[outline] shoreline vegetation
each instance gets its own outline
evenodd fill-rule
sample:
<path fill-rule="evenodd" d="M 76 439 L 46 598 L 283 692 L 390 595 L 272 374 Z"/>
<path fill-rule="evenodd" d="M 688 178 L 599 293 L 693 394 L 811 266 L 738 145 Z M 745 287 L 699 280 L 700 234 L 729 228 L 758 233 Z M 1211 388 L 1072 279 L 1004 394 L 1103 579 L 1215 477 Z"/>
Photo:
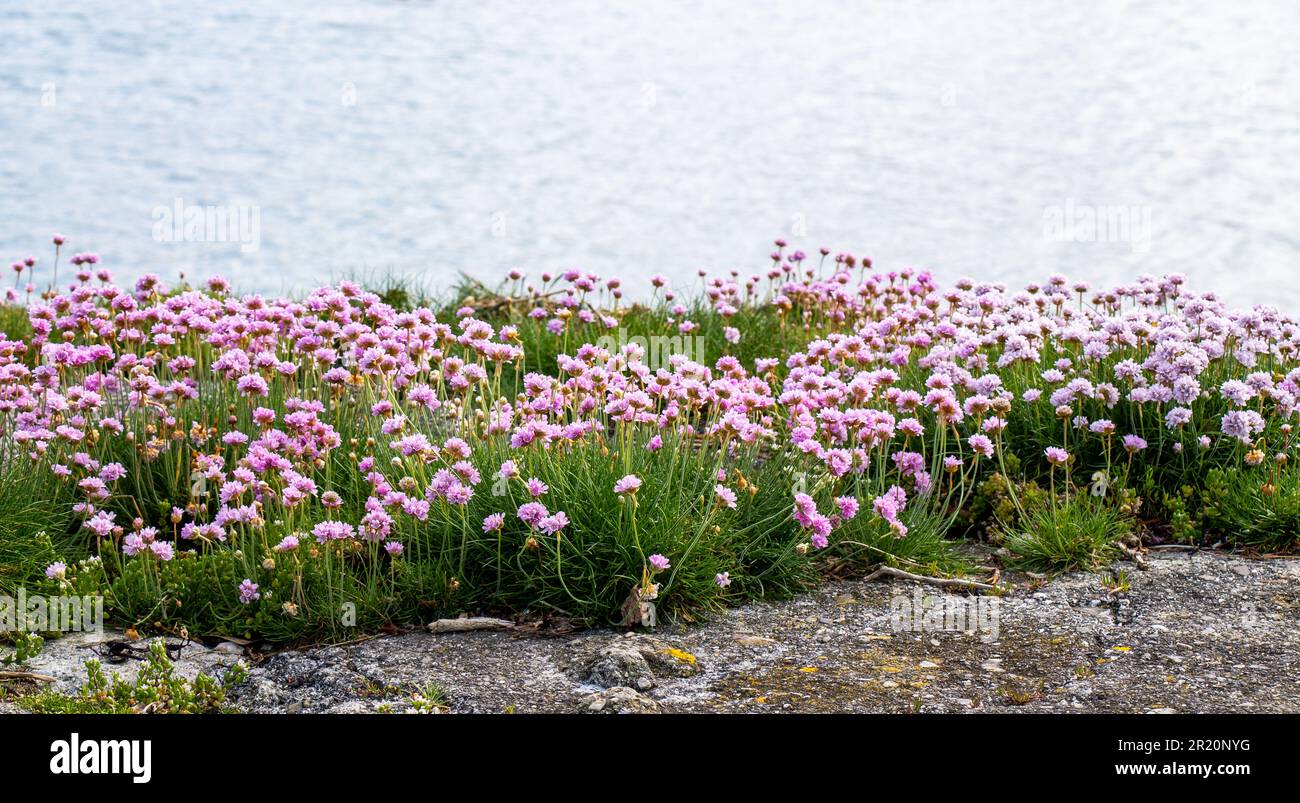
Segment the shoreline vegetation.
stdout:
<path fill-rule="evenodd" d="M 122 288 L 92 253 L 65 254 L 60 236 L 48 278 L 33 258 L 18 263 L 0 317 L 0 591 L 102 597 L 110 622 L 149 633 L 262 639 L 281 645 L 335 640 L 467 613 L 523 615 L 588 624 L 643 626 L 695 620 L 730 605 L 804 592 L 826 577 L 863 577 L 879 569 L 943 579 L 993 594 L 1002 567 L 1049 573 L 1094 568 L 1125 556 L 1141 565 L 1146 545 L 1223 543 L 1253 554 L 1295 550 L 1300 531 L 1294 424 L 1300 392 L 1296 321 L 1267 306 L 1237 311 L 1169 276 L 1098 289 L 1057 276 L 1023 289 L 965 279 L 946 286 L 926 271 L 877 271 L 868 259 L 823 250 L 810 256 L 781 242 L 761 271 L 699 276 L 699 289 L 677 296 L 660 276 L 633 302 L 620 280 L 572 270 L 529 278 L 513 270 L 497 289 L 466 280 L 442 303 L 395 282 L 371 289 L 347 280 L 291 299 L 234 294 L 224 278 L 171 288 L 153 274 Z M 986 541 L 996 560 L 974 565 L 961 545 Z"/>

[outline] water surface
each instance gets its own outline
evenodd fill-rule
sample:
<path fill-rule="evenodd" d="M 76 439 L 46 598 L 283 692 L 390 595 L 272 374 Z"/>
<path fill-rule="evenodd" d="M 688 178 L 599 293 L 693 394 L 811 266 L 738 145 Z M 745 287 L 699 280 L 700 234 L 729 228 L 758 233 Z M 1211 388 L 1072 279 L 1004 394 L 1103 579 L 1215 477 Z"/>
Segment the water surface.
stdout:
<path fill-rule="evenodd" d="M 1101 284 L 1176 270 L 1237 303 L 1270 302 L 1300 310 L 1300 54 L 1300 3 L 802 2 L 798 3 L 398 2 L 379 0 L 284 0 L 215 4 L 42 0 L 0 8 L 0 136 L 0 258 L 36 255 L 49 268 L 48 234 L 62 230 L 73 248 L 98 251 L 119 276 L 223 273 L 247 291 L 299 290 L 334 276 L 396 272 L 442 287 L 460 271 L 490 279 L 517 265 L 535 271 L 575 266 L 635 280 L 658 271 L 689 282 L 696 268 L 761 270 L 773 237 L 871 256 L 879 267 L 925 267 L 950 280 L 962 275 L 1021 283 L 1058 271 Z M 154 222 L 178 203 L 238 207 L 257 212 L 257 242 L 160 242 Z M 1044 226 L 1067 212 L 1096 210 L 1113 221 L 1099 233 Z"/>

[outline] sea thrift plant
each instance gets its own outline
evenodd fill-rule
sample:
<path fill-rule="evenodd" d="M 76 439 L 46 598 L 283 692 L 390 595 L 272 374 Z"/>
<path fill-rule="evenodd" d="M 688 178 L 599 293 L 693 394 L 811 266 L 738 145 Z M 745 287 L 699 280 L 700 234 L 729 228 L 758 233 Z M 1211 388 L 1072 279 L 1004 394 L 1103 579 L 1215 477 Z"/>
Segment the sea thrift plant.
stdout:
<path fill-rule="evenodd" d="M 513 270 L 499 290 L 469 286 L 447 305 L 415 304 L 407 291 L 379 293 L 347 280 L 290 299 L 236 293 L 225 279 L 175 287 L 152 273 L 119 285 L 96 254 L 74 254 L 72 279 L 19 262 L 36 289 L 6 306 L 0 366 L 0 542 L 34 580 L 105 593 L 111 615 L 127 624 L 165 623 L 286 640 L 490 607 L 553 612 L 585 621 L 639 623 L 807 588 L 823 569 L 894 563 L 917 571 L 960 570 L 950 537 L 1022 532 L 1017 548 L 1058 532 L 1084 498 L 1127 526 L 1143 515 L 1164 515 L 1191 539 L 1221 530 L 1275 549 L 1293 545 L 1300 526 L 1292 429 L 1300 395 L 1296 321 L 1267 306 L 1235 311 L 1170 275 L 1092 291 L 1058 276 L 1022 289 L 962 278 L 946 286 L 925 270 L 879 271 L 869 259 L 825 249 L 811 256 L 780 245 L 760 270 L 703 276 L 699 295 L 681 299 L 657 276 L 643 289 L 574 268 L 530 278 Z M 1026 529 L 1038 510 L 1052 510 L 1044 527 Z M 339 624 L 345 606 L 359 621 Z"/>

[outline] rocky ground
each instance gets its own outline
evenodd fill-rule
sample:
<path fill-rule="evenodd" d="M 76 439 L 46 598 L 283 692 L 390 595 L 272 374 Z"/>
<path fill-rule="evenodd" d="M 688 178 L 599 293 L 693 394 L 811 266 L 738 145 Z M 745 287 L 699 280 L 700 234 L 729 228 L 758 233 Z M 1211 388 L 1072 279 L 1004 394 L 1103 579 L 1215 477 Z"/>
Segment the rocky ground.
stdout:
<path fill-rule="evenodd" d="M 236 708 L 254 712 L 400 712 L 412 709 L 417 696 L 438 688 L 449 712 L 1300 712 L 1300 560 L 1258 559 L 1208 552 L 1151 552 L 1147 572 L 1125 563 L 1099 574 L 1077 573 L 1046 581 L 1014 576 L 1014 591 L 997 597 L 954 596 L 947 618 L 931 614 L 943 590 L 907 581 L 837 582 L 794 600 L 736 608 L 707 623 L 646 633 L 591 631 L 565 637 L 509 630 L 437 634 L 413 632 L 339 646 L 255 656 L 250 679 L 233 695 Z M 94 644 L 120 633 L 53 641 L 29 668 L 55 678 L 61 690 L 74 690 Z M 192 645 L 183 651 L 177 666 L 183 674 L 213 673 L 241 658 L 244 649 L 228 642 L 213 648 Z M 108 665 L 123 675 L 136 671 L 137 662 Z M 1115 582 L 1120 570 L 1131 584 L 1125 592 Z"/>

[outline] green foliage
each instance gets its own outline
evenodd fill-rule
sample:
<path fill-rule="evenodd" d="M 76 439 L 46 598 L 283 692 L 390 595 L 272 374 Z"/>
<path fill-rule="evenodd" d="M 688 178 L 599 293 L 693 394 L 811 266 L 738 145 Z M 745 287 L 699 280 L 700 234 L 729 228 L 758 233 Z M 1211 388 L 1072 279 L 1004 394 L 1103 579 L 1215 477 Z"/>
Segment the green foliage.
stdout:
<path fill-rule="evenodd" d="M 1068 498 L 1045 504 L 1030 502 L 1025 505 L 1024 513 L 1004 535 L 1004 544 L 1009 554 L 1008 564 L 1015 568 L 1044 572 L 1061 572 L 1096 569 L 1118 556 L 1118 540 L 1131 531 L 1131 521 L 1112 501 L 1076 493 Z"/>
<path fill-rule="evenodd" d="M 6 304 L 0 303 L 0 338 L 4 339 L 25 341 L 31 337 L 32 330 L 25 307 L 17 304 Z"/>
<path fill-rule="evenodd" d="M 814 585 L 821 572 L 862 573 L 881 563 L 926 573 L 961 572 L 952 536 L 978 533 L 1007 548 L 1013 565 L 1048 571 L 1095 567 L 1117 555 L 1115 540 L 1133 529 L 1143 500 L 1177 540 L 1196 542 L 1212 533 L 1258 549 L 1293 548 L 1300 533 L 1300 477 L 1271 465 L 1242 468 L 1242 448 L 1221 438 L 1202 449 L 1192 429 L 1171 430 L 1140 407 L 1079 398 L 1062 415 L 1046 401 L 1016 403 L 993 460 L 975 461 L 961 443 L 978 423 L 972 414 L 961 436 L 925 417 L 928 455 L 962 454 L 958 478 L 931 464 L 936 488 L 928 496 L 913 492 L 900 519 L 909 532 L 902 538 L 869 509 L 871 498 L 888 490 L 881 471 L 833 479 L 820 462 L 773 443 L 702 443 L 665 428 L 662 449 L 652 455 L 644 441 L 651 429 L 604 421 L 598 434 L 572 445 L 516 450 L 482 430 L 491 399 L 515 401 L 527 373 L 557 374 L 557 358 L 587 343 L 605 343 L 612 352 L 636 338 L 661 359 L 680 351 L 709 366 L 730 355 L 752 371 L 756 358 L 784 357 L 847 326 L 827 309 L 789 298 L 783 303 L 744 303 L 723 315 L 702 295 L 671 301 L 658 294 L 642 305 L 619 302 L 588 318 L 552 303 L 556 284 L 528 294 L 520 285 L 497 291 L 466 279 L 436 312 L 438 321 L 452 321 L 463 304 L 494 327 L 509 326 L 525 353 L 520 362 L 488 365 L 489 380 L 464 402 L 464 418 L 453 424 L 403 408 L 429 437 L 473 431 L 474 463 L 486 475 L 467 505 L 434 504 L 424 522 L 400 515 L 392 536 L 406 551 L 391 558 L 378 542 L 315 543 L 309 529 L 320 518 L 277 505 L 270 487 L 267 518 L 220 545 L 178 539 L 178 520 L 207 521 L 219 505 L 194 462 L 218 454 L 232 465 L 241 452 L 219 440 L 225 431 L 256 432 L 251 409 L 261 404 L 283 413 L 288 395 L 320 400 L 342 443 L 314 467 L 321 491 L 336 491 L 344 501 L 330 516 L 354 524 L 371 489 L 357 459 L 368 455 L 416 489 L 428 487 L 430 466 L 394 452 L 371 409 L 377 402 L 403 406 L 402 389 L 360 379 L 343 387 L 326 387 L 315 368 L 275 379 L 267 397 L 251 401 L 233 391 L 229 382 L 207 381 L 214 350 L 198 335 L 167 346 L 167 356 L 195 357 L 203 392 L 174 402 L 176 427 L 142 411 L 123 414 L 129 437 L 101 437 L 93 428 L 82 446 L 96 461 L 126 466 L 126 476 L 103 505 L 128 532 L 133 521 L 159 529 L 178 550 L 174 561 L 122 555 L 120 533 L 93 542 L 70 512 L 76 480 L 60 480 L 16 444 L 0 439 L 0 591 L 45 582 L 43 569 L 57 559 L 71 564 L 64 586 L 72 593 L 104 593 L 107 613 L 117 624 L 289 642 L 341 638 L 470 610 L 553 611 L 583 623 L 617 624 L 632 589 L 653 589 L 660 618 L 686 620 L 741 602 L 785 596 Z M 829 550 L 809 549 L 809 535 L 791 516 L 791 489 L 805 481 L 820 510 L 830 510 L 837 495 L 852 495 L 868 509 L 838 527 Z M 519 460 L 522 476 L 541 479 L 571 519 L 558 537 L 534 533 L 513 514 L 527 498 L 521 482 L 488 476 L 505 459 Z M 999 375 L 1016 399 L 1042 386 L 1041 369 L 1059 360 L 1085 360 L 1064 341 L 1053 341 L 1036 365 L 1014 363 Z M 430 295 L 413 283 L 391 276 L 369 284 L 386 305 L 403 312 L 431 304 Z M 1112 441 L 1069 423 L 1073 417 L 1113 419 L 1118 432 L 1139 434 L 1151 444 L 1136 461 Z M 14 337 L 31 337 L 25 313 L 0 307 L 0 329 Z M 929 372 L 915 357 L 896 367 L 902 385 L 921 388 Z M 1197 402 L 1197 423 L 1216 420 L 1227 404 L 1210 392 Z M 1116 361 L 1140 355 L 1119 350 L 1088 368 L 1099 382 L 1111 380 Z M 719 470 L 740 494 L 735 509 L 719 503 L 713 487 Z M 1042 453 L 1046 446 L 1068 447 L 1073 457 L 1068 468 L 1049 469 Z M 645 483 L 634 497 L 615 497 L 612 485 L 625 474 L 637 474 Z M 245 603 L 237 590 L 243 580 L 258 584 L 258 598 Z M 299 537 L 299 549 L 280 553 L 273 546 L 287 534 Z M 484 516 L 506 514 L 502 530 L 483 532 Z M 1202 379 L 1210 388 L 1230 370 L 1217 363 Z M 1275 420 L 1259 441 L 1287 443 Z M 787 369 L 782 360 L 764 378 L 778 387 Z M 662 554 L 672 567 L 654 572 L 647 561 Z M 890 454 L 883 450 L 871 460 L 887 466 Z M 547 323 L 566 319 L 558 335 Z M 1102 494 L 1089 495 L 1100 474 Z M 997 345 L 980 356 L 997 360 Z"/>
<path fill-rule="evenodd" d="M 9 640 L 14 651 L 6 655 L 0 655 L 0 664 L 15 666 L 23 666 L 29 661 L 40 654 L 44 647 L 44 640 L 39 634 L 20 632 L 15 634 L 8 633 L 0 634 Z"/>
<path fill-rule="evenodd" d="M 29 586 L 44 579 L 43 570 L 57 559 L 76 559 L 86 554 L 83 538 L 68 534 L 71 520 L 70 498 L 64 487 L 14 461 L 0 444 L 0 593 L 13 595 L 20 586 Z"/>
<path fill-rule="evenodd" d="M 33 713 L 51 714 L 218 713 L 224 710 L 227 693 L 235 686 L 247 679 L 247 671 L 242 663 L 231 667 L 220 681 L 201 673 L 192 682 L 176 674 L 174 665 L 167 656 L 164 642 L 159 640 L 151 644 L 146 664 L 140 670 L 134 681 L 123 680 L 119 675 L 108 676 L 97 659 L 86 662 L 87 682 L 75 695 L 47 692 L 23 698 L 18 703 Z"/>
<path fill-rule="evenodd" d="M 1223 536 L 1234 545 L 1265 551 L 1293 550 L 1300 546 L 1300 475 L 1290 468 L 1273 475 L 1260 470 L 1249 469 L 1236 471 L 1214 470 L 1208 472 L 1202 494 L 1205 527 L 1214 534 Z"/>
<path fill-rule="evenodd" d="M 430 683 L 423 686 L 412 695 L 411 704 L 413 709 L 419 713 L 438 713 L 448 708 L 448 699 L 444 690 L 436 684 Z"/>

